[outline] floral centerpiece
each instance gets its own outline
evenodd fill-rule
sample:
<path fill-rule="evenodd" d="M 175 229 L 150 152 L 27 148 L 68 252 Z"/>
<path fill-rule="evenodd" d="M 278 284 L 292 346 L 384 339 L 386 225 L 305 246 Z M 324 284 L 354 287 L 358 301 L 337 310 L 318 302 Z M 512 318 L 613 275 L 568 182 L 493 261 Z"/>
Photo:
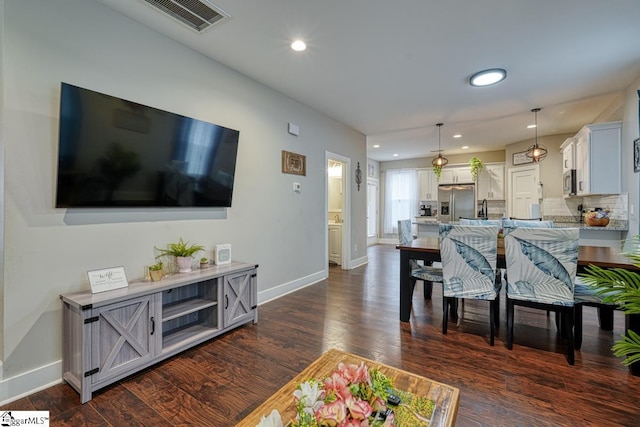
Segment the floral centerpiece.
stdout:
<path fill-rule="evenodd" d="M 352 427 L 427 426 L 434 410 L 434 401 L 394 389 L 392 382 L 378 369 L 369 370 L 363 363 L 359 365 L 339 363 L 338 368 L 322 380 L 311 379 L 299 384 L 293 394 L 296 407 L 296 416 L 285 426 L 298 427 Z M 263 417 L 261 422 L 255 427 L 283 427 L 282 418 L 276 409 L 267 417 Z M 399 402 L 394 402 L 392 397 L 398 397 Z"/>

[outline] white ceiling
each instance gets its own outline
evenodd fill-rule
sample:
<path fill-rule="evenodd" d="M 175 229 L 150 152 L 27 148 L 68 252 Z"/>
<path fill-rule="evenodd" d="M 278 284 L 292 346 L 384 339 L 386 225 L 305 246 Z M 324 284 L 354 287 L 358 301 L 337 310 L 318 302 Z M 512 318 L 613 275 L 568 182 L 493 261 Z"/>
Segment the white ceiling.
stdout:
<path fill-rule="evenodd" d="M 438 144 L 437 122 L 442 122 L 442 147 L 446 154 L 461 153 L 460 147 L 467 144 L 472 152 L 503 149 L 506 144 L 534 138 L 534 130 L 525 128 L 535 120 L 531 108 L 543 108 L 538 115 L 538 136 L 575 132 L 605 112 L 620 114 L 621 92 L 640 76 L 640 0 L 292 0 L 211 0 L 232 17 L 199 35 L 140 0 L 96 0 L 209 57 L 358 130 L 367 136 L 368 156 L 379 161 L 433 156 Z M 468 85 L 468 77 L 479 70 L 496 67 L 507 69 L 507 80 L 491 87 L 475 88 Z M 288 45 L 297 37 L 305 40 L 308 47 L 304 53 L 293 52 Z M 456 132 L 464 136 L 458 140 L 451 137 Z"/>

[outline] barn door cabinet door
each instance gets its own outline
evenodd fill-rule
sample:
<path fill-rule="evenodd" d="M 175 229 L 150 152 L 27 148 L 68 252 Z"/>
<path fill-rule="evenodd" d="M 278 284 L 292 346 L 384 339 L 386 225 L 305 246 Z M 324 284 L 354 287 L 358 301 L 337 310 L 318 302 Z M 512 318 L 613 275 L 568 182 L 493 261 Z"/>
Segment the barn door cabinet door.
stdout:
<path fill-rule="evenodd" d="M 160 318 L 155 294 L 142 297 L 94 309 L 94 319 L 98 318 L 92 323 L 91 344 L 91 357 L 94 367 L 99 369 L 91 378 L 93 383 L 99 383 L 115 377 L 135 372 L 139 366 L 145 365 L 156 356 L 161 338 L 156 323 Z"/>
<path fill-rule="evenodd" d="M 255 270 L 252 271 L 239 273 L 232 275 L 224 276 L 224 328 L 228 327 L 238 323 L 242 323 L 252 320 L 257 322 L 257 274 Z"/>

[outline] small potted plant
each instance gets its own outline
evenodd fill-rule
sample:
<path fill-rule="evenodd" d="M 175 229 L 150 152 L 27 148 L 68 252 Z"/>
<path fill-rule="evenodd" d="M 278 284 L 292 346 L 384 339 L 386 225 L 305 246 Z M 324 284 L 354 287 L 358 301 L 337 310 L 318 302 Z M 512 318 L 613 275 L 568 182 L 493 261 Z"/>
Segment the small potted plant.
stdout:
<path fill-rule="evenodd" d="M 166 249 L 155 248 L 159 253 L 156 257 L 156 259 L 164 256 L 174 256 L 176 259 L 180 273 L 190 272 L 192 267 L 193 255 L 198 252 L 204 250 L 204 246 L 195 244 L 189 245 L 189 242 L 185 242 L 181 237 L 177 243 L 169 243 Z"/>
<path fill-rule="evenodd" d="M 161 280 L 163 276 L 163 263 L 160 261 L 155 264 L 149 266 L 149 275 L 152 281 L 156 282 Z"/>
<path fill-rule="evenodd" d="M 208 258 L 205 257 L 201 257 L 203 258 L 200 258 L 200 268 L 203 269 L 208 267 L 209 262 Z"/>

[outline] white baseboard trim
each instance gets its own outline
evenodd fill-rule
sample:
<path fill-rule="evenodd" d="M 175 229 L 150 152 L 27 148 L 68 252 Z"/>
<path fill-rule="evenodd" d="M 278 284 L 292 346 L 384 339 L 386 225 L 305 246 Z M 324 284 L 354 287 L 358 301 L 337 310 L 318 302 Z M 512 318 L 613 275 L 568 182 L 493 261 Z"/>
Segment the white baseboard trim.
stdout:
<path fill-rule="evenodd" d="M 264 291 L 258 293 L 258 303 L 260 304 L 268 302 L 295 291 L 314 284 L 328 277 L 328 270 L 323 270 L 287 283 L 282 284 Z"/>
<path fill-rule="evenodd" d="M 397 238 L 380 238 L 382 239 L 378 239 L 378 243 L 381 244 L 391 244 L 398 245 L 399 243 Z"/>
<path fill-rule="evenodd" d="M 6 405 L 14 401 L 62 382 L 62 361 L 60 360 L 18 375 L 0 381 L 0 406 Z"/>
<path fill-rule="evenodd" d="M 368 257 L 366 256 L 359 258 L 351 261 L 349 265 L 349 269 L 353 269 L 359 267 L 368 263 Z"/>

